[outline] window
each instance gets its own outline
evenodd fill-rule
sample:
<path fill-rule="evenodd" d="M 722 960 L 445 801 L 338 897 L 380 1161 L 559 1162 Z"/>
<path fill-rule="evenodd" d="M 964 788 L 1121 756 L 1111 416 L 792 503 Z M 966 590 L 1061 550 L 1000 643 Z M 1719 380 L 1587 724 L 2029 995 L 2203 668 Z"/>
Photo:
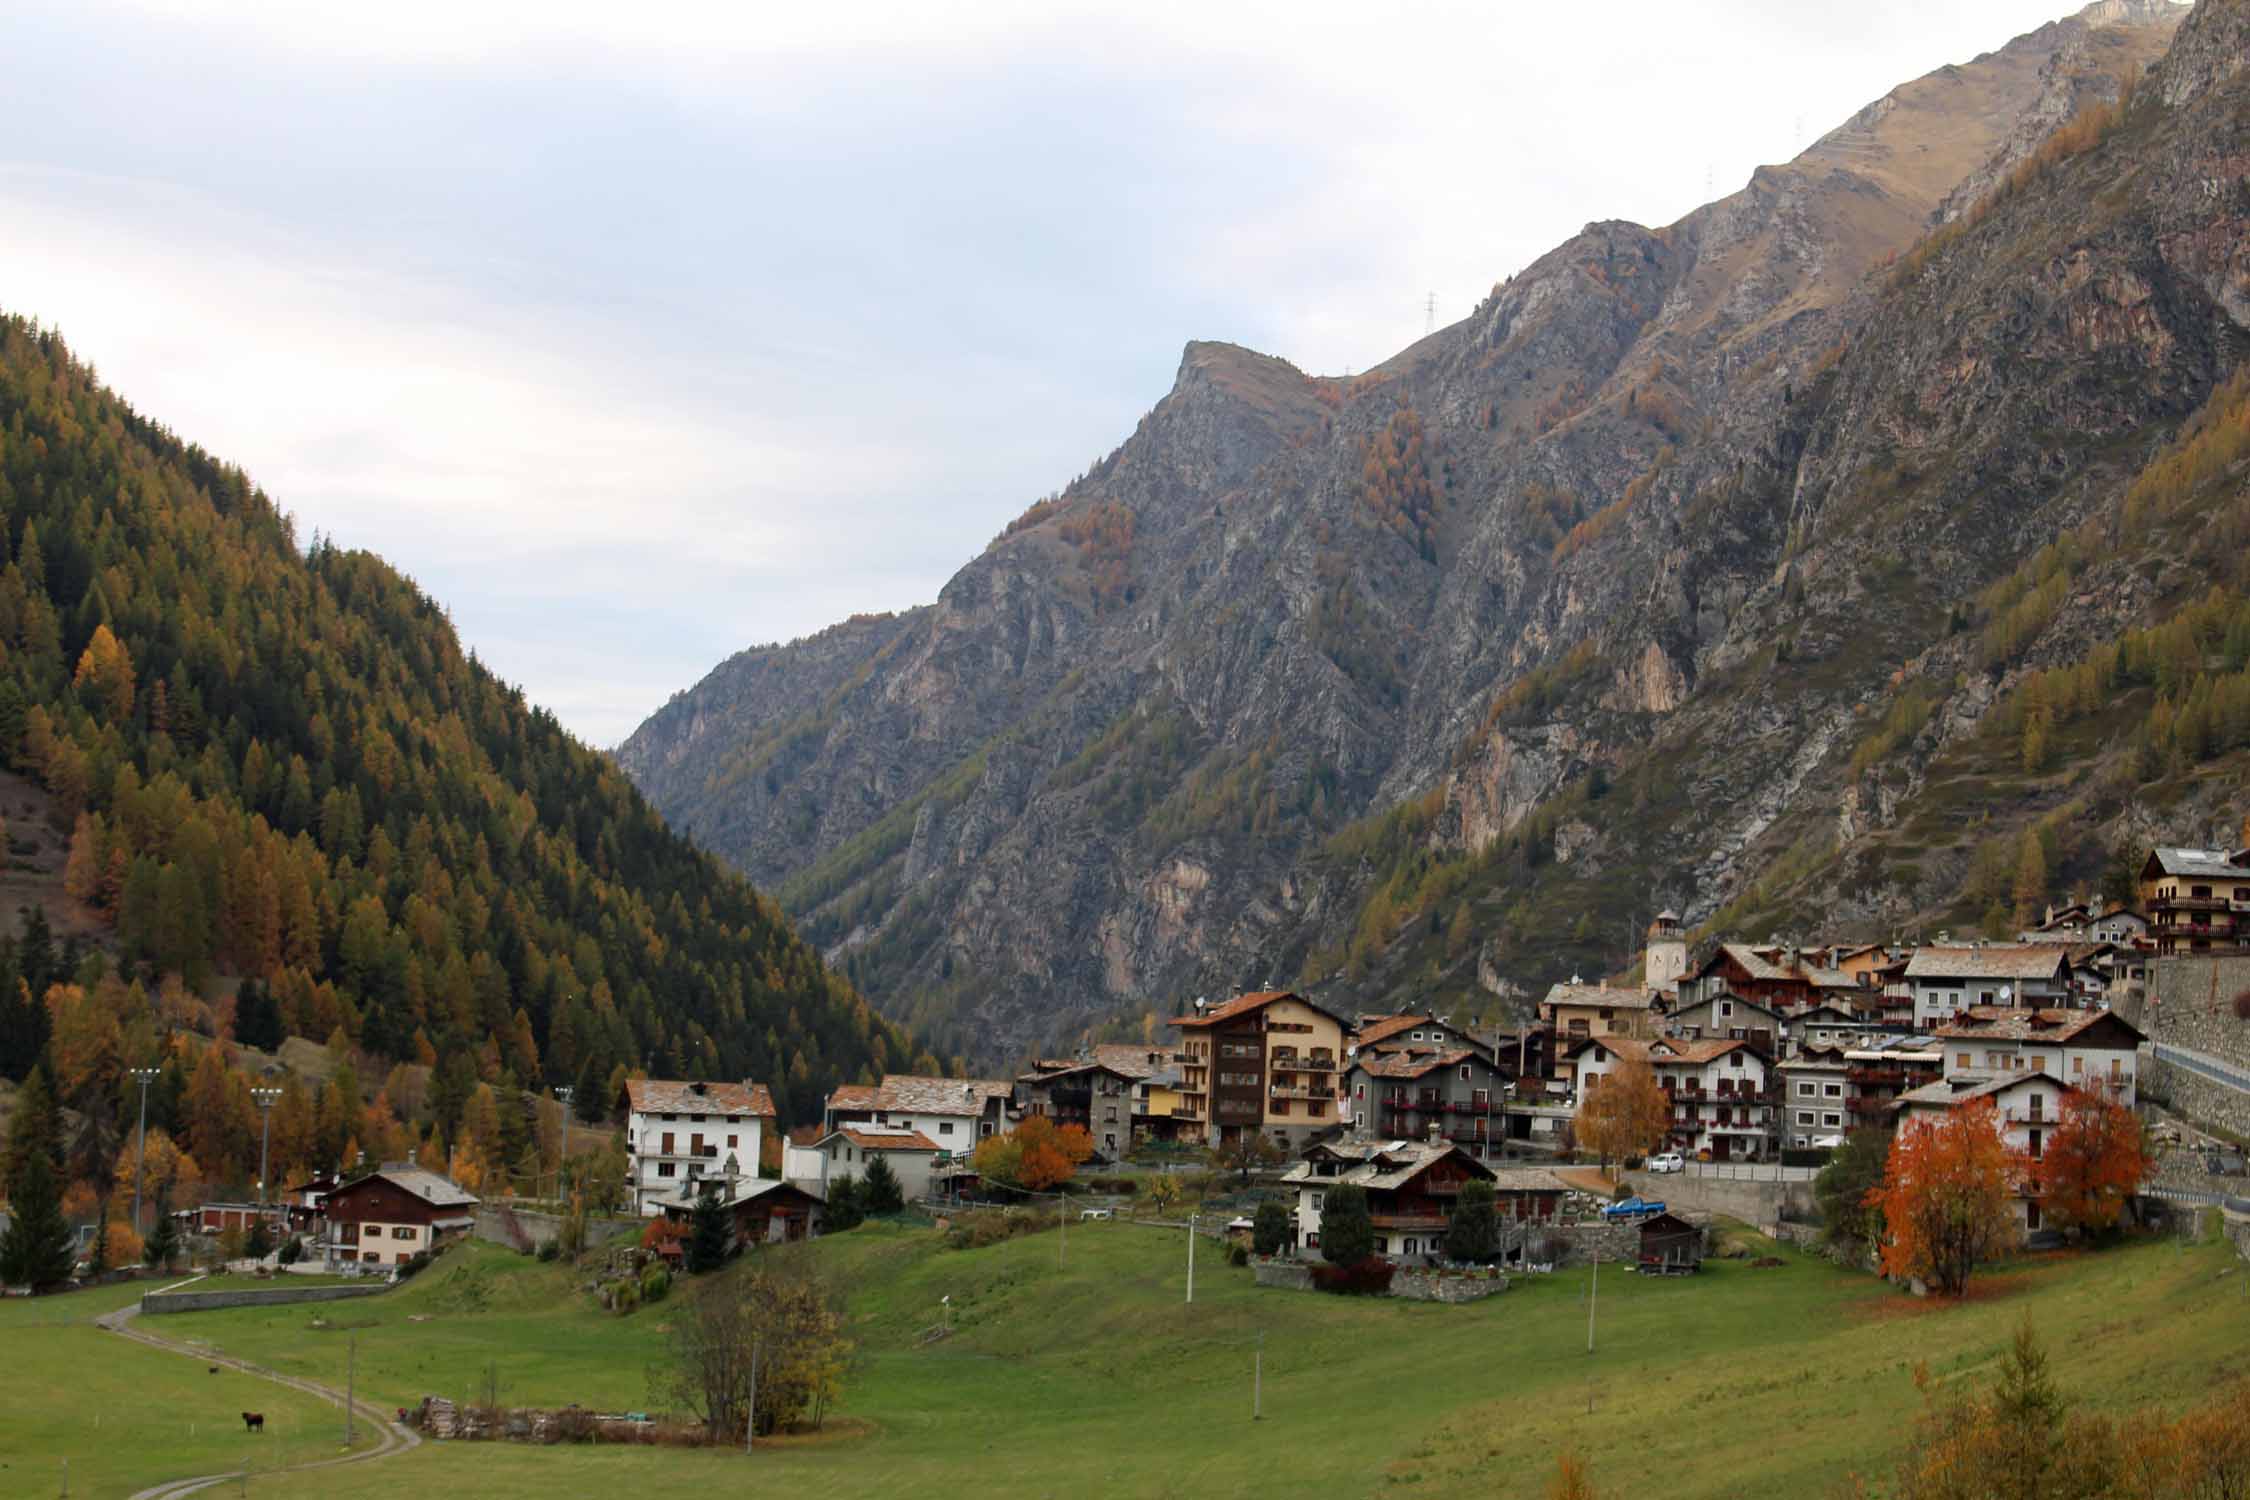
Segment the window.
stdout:
<path fill-rule="evenodd" d="M 657 1163 L 657 1176 L 661 1178 L 673 1178 L 676 1174 L 676 1164 L 668 1161 Z"/>
<path fill-rule="evenodd" d="M 1957 1054 L 1957 1067 L 1961 1069 L 1969 1069 L 1973 1067 L 1973 1059 L 1972 1054 L 1965 1052 Z"/>
<path fill-rule="evenodd" d="M 1318 1248 L 1320 1243 L 1318 1231 L 1307 1233 L 1305 1242 L 1308 1248 Z"/>
<path fill-rule="evenodd" d="M 661 1135 L 661 1154 L 670 1155 L 675 1153 L 675 1137 L 673 1132 L 667 1131 Z"/>
<path fill-rule="evenodd" d="M 2040 1054 L 2033 1054 L 2030 1060 L 2030 1070 L 2035 1071 L 2044 1071 L 2046 1064 L 2045 1056 Z"/>
<path fill-rule="evenodd" d="M 1840 1114 L 1835 1113 L 1825 1113 L 1822 1118 L 1822 1123 L 1826 1126 L 1838 1126 L 1841 1122 Z"/>
<path fill-rule="evenodd" d="M 417 1238 L 417 1232 L 415 1228 L 410 1226 L 394 1226 L 392 1230 L 392 1238 L 398 1240 L 412 1240 Z"/>
<path fill-rule="evenodd" d="M 1466 1063 L 1460 1066 L 1458 1074 L 1460 1080 L 1465 1082 L 1470 1079 L 1471 1068 Z"/>
<path fill-rule="evenodd" d="M 1324 1206 L 1325 1193 L 1315 1192 L 1310 1195 L 1311 1199 L 1311 1209 L 1315 1212 L 1321 1211 Z"/>
<path fill-rule="evenodd" d="M 1814 1083 L 1810 1081 L 1800 1081 L 1797 1085 L 1797 1092 L 1800 1097 L 1813 1097 L 1817 1091 Z"/>
<path fill-rule="evenodd" d="M 1799 1125 L 1810 1126 L 1815 1123 L 1815 1114 L 1810 1111 L 1798 1111 L 1796 1118 Z"/>
<path fill-rule="evenodd" d="M 1825 1097 L 1832 1098 L 1841 1097 L 1842 1089 L 1840 1084 L 1831 1083 L 1826 1085 L 1823 1090 Z"/>
<path fill-rule="evenodd" d="M 1722 1018 L 1731 1018 L 1733 1014 L 1733 1007 L 1731 1002 L 1721 1002 L 1719 1009 L 1719 1013 Z"/>

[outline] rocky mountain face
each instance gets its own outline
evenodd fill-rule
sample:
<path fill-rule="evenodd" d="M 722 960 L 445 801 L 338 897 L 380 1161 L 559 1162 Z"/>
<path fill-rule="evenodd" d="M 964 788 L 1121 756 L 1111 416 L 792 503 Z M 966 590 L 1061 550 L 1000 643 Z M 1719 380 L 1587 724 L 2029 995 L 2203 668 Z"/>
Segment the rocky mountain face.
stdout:
<path fill-rule="evenodd" d="M 1354 380 L 1321 379 L 1233 345 L 1190 344 L 1172 390 L 1108 459 L 1009 527 L 926 607 L 739 654 L 650 717 L 617 758 L 670 819 L 762 881 L 877 1001 L 951 1048 L 993 1057 L 1237 983 L 1293 981 L 1359 1006 L 1428 999 L 1488 1007 L 1620 959 L 1658 903 L 1703 922 L 1900 922 L 1957 906 L 1990 808 L 1965 807 L 1954 760 L 1992 735 L 2024 674 L 2176 607 L 2223 568 L 2178 529 L 2071 564 L 2058 608 L 1990 650 L 2010 574 L 2065 530 L 2107 518 L 2250 348 L 2246 0 L 2111 0 L 1886 94 L 1789 163 L 1663 229 L 1599 222 L 1498 287 L 1473 315 Z M 2078 781 L 2008 789 L 2005 818 L 2049 817 Z M 2103 761 L 2093 740 L 2064 762 L 2091 777 Z M 2100 855 L 2063 846 L 2054 877 Z"/>

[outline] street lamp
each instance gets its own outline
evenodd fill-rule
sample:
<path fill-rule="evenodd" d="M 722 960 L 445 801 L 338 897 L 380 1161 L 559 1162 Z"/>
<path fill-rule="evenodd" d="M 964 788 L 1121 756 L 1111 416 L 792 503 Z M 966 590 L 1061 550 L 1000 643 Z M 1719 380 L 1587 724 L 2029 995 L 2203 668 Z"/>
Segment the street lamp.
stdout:
<path fill-rule="evenodd" d="M 145 1159 L 146 1103 L 148 1087 L 160 1075 L 157 1068 L 133 1068 L 129 1073 L 140 1085 L 139 1117 L 133 1211 L 133 1225 L 136 1236 L 143 1234 L 141 1220 L 141 1205 L 143 1174 Z"/>
<path fill-rule="evenodd" d="M 261 1153 L 258 1186 L 260 1209 L 264 1209 L 268 1198 L 268 1148 L 270 1141 L 270 1125 L 271 1111 L 280 1098 L 283 1090 L 271 1087 L 255 1087 L 249 1091 L 261 1114 Z"/>

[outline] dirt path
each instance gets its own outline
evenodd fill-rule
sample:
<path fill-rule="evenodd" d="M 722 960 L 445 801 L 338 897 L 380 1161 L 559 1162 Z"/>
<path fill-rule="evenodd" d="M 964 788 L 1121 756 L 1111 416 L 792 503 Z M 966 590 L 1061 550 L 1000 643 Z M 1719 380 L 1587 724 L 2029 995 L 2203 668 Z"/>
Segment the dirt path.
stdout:
<path fill-rule="evenodd" d="M 140 1308 L 129 1306 L 96 1319 L 98 1326 L 140 1343 L 211 1365 L 221 1365 L 311 1394 L 341 1409 L 346 1405 L 344 1395 L 324 1385 L 153 1334 L 132 1326 Z M 420 1435 L 394 1421 L 380 1409 L 361 1399 L 351 1403 L 361 1419 L 373 1425 L 381 1441 L 371 1449 L 260 1472 L 259 1478 L 385 1458 L 419 1446 Z M 232 1471 L 166 1482 L 138 1491 L 130 1500 L 176 1500 L 237 1477 L 237 1471 Z"/>

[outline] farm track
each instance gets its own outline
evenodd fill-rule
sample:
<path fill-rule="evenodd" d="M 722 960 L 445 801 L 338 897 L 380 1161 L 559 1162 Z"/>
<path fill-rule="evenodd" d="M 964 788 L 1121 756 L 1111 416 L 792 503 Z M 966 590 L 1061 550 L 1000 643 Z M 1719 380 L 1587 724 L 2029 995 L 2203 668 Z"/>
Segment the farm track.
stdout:
<path fill-rule="evenodd" d="M 131 1340 L 210 1365 L 222 1365 L 317 1397 L 342 1410 L 347 1398 L 330 1387 L 132 1327 L 140 1309 L 130 1306 L 96 1319 L 97 1325 Z M 350 1403 L 360 1418 L 372 1424 L 381 1439 L 372 1449 L 262 1471 L 260 1478 L 382 1459 L 416 1448 L 423 1439 L 363 1399 Z M 238 1477 L 239 1470 L 163 1482 L 136 1492 L 130 1500 L 175 1500 Z"/>

